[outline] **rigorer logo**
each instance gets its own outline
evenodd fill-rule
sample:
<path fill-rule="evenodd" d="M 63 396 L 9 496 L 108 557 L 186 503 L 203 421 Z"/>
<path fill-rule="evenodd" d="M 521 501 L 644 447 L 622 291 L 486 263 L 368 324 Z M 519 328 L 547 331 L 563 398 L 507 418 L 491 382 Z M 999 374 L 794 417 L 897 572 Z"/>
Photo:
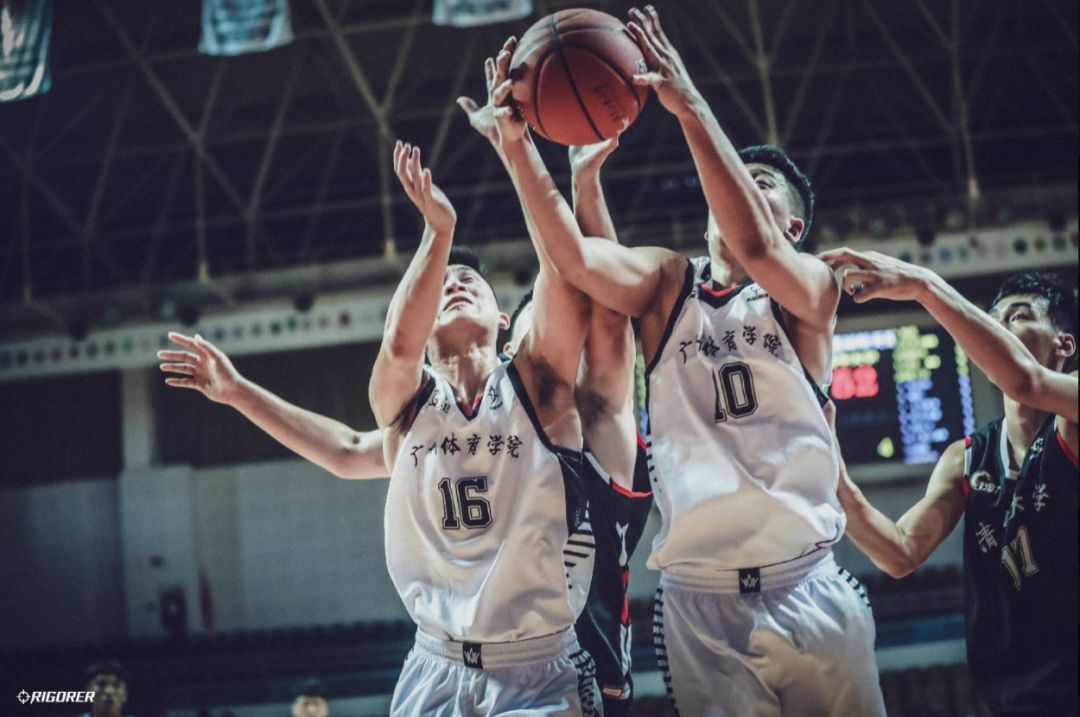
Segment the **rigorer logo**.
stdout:
<path fill-rule="evenodd" d="M 483 669 L 482 653 L 480 644 L 465 642 L 462 647 L 463 660 L 466 666 L 479 669 Z"/>
<path fill-rule="evenodd" d="M 739 581 L 740 593 L 756 593 L 760 592 L 760 572 L 758 568 L 739 569 Z"/>
<path fill-rule="evenodd" d="M 22 689 L 16 697 L 21 704 L 62 704 L 66 703 L 83 704 L 92 703 L 96 692 L 92 691 L 75 692 L 69 691 L 40 691 L 28 692 Z"/>

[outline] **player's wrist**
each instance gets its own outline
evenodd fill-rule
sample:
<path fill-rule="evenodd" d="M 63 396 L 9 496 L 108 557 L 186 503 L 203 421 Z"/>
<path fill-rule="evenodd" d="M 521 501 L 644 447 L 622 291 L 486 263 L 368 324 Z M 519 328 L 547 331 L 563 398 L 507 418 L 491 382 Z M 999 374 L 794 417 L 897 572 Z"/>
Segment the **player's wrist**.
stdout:
<path fill-rule="evenodd" d="M 939 275 L 927 269 L 919 267 L 912 280 L 914 287 L 914 297 L 917 302 L 924 305 L 929 302 L 942 298 L 947 291 L 948 287 Z"/>
<path fill-rule="evenodd" d="M 686 85 L 678 89 L 674 94 L 671 111 L 681 122 L 692 122 L 703 123 L 709 111 L 708 105 L 696 87 L 687 81 Z"/>

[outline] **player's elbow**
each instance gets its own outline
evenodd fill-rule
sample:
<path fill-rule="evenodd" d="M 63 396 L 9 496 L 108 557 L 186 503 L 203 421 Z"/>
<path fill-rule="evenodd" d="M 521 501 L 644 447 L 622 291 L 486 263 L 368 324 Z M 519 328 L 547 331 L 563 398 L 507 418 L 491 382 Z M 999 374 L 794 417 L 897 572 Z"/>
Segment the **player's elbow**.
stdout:
<path fill-rule="evenodd" d="M 914 572 L 919 567 L 919 562 L 905 558 L 891 560 L 886 563 L 879 566 L 887 574 L 892 578 L 897 580 L 905 578 Z"/>

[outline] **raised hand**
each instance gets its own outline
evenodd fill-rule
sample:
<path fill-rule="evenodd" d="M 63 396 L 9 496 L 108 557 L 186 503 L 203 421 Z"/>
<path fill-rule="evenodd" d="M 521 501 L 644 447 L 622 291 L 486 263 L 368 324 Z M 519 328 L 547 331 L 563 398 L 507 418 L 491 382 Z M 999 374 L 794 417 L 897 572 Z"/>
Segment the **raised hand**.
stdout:
<path fill-rule="evenodd" d="M 495 113 L 497 108 L 493 98 L 493 92 L 496 86 L 496 78 L 499 74 L 498 65 L 502 64 L 502 82 L 506 79 L 510 62 L 516 42 L 516 37 L 510 37 L 506 41 L 496 59 L 486 58 L 484 62 L 485 84 L 487 91 L 487 103 L 481 107 L 473 100 L 467 97 L 459 97 L 456 102 L 465 112 L 472 127 L 482 136 L 493 144 L 499 145 L 499 134 L 496 125 Z"/>
<path fill-rule="evenodd" d="M 183 376 L 166 378 L 165 383 L 171 386 L 198 390 L 211 400 L 223 404 L 230 404 L 236 397 L 242 378 L 225 353 L 209 342 L 199 336 L 192 337 L 171 331 L 168 335 L 170 340 L 187 350 L 161 350 L 156 355 L 164 362 L 159 366 L 163 372 Z"/>
<path fill-rule="evenodd" d="M 634 85 L 651 87 L 664 107 L 677 116 L 689 111 L 698 93 L 679 55 L 662 29 L 657 11 L 652 5 L 647 5 L 644 12 L 634 7 L 629 13 L 631 20 L 627 25 L 642 50 L 650 71 L 633 76 Z"/>
<path fill-rule="evenodd" d="M 843 289 L 852 296 L 858 304 L 877 298 L 899 301 L 917 300 L 934 276 L 929 270 L 874 251 L 864 252 L 844 248 L 824 252 L 818 255 L 840 276 Z"/>
<path fill-rule="evenodd" d="M 489 94 L 488 103 L 493 106 L 495 119 L 500 141 L 503 146 L 520 141 L 528 134 L 528 126 L 519 109 L 514 103 L 512 97 L 514 80 L 509 77 L 509 67 L 518 40 L 512 35 L 505 43 L 495 59 L 488 58 L 485 62 L 485 72 Z"/>
<path fill-rule="evenodd" d="M 570 146 L 568 152 L 573 177 L 580 178 L 597 175 L 607 157 L 611 155 L 618 146 L 620 137 L 616 136 L 602 142 L 580 146 Z"/>
<path fill-rule="evenodd" d="M 394 146 L 394 170 L 409 198 L 420 212 L 429 228 L 439 234 L 451 233 L 456 225 L 456 213 L 449 200 L 439 187 L 433 183 L 430 169 L 422 167 L 420 148 L 398 141 Z"/>

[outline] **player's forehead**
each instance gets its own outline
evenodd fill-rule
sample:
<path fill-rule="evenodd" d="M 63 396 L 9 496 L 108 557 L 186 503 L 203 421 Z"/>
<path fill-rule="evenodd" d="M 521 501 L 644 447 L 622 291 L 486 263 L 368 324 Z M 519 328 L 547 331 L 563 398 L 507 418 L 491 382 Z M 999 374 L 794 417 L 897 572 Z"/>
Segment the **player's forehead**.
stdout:
<path fill-rule="evenodd" d="M 1012 294 L 1001 297 L 991 309 L 991 314 L 996 317 L 1002 318 L 1014 311 L 1027 310 L 1031 311 L 1038 315 L 1048 315 L 1049 303 L 1046 298 L 1038 295 L 1021 293 L 1022 294 Z"/>
<path fill-rule="evenodd" d="M 753 178 L 766 177 L 771 179 L 778 185 L 787 185 L 787 180 L 784 174 L 778 168 L 762 163 L 752 162 L 745 165 L 747 169 Z"/>
<path fill-rule="evenodd" d="M 483 276 L 476 269 L 464 264 L 450 264 L 447 268 L 444 274 L 444 281 L 457 280 L 461 280 L 466 278 L 483 281 L 487 283 Z"/>

